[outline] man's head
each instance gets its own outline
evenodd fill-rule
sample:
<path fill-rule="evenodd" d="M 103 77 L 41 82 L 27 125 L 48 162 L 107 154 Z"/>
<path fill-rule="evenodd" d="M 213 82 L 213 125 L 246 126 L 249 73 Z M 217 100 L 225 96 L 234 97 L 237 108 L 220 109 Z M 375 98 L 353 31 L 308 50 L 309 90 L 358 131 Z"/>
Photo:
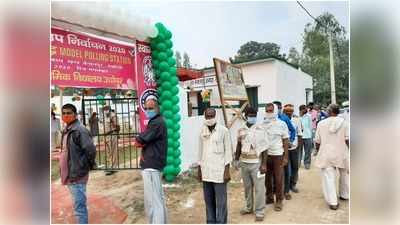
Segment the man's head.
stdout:
<path fill-rule="evenodd" d="M 313 108 L 314 107 L 314 103 L 313 102 L 309 102 L 307 107 L 310 112 Z"/>
<path fill-rule="evenodd" d="M 77 119 L 77 110 L 75 106 L 71 104 L 64 104 L 62 108 L 62 119 L 65 123 L 69 125 Z"/>
<path fill-rule="evenodd" d="M 274 113 L 274 107 L 275 107 L 273 103 L 267 103 L 265 109 L 267 114 L 268 113 Z"/>
<path fill-rule="evenodd" d="M 282 111 L 282 103 L 279 101 L 273 101 L 273 104 L 277 105 L 278 108 L 278 112 L 281 113 Z"/>
<path fill-rule="evenodd" d="M 256 109 L 252 107 L 248 107 L 246 110 L 245 115 L 246 118 L 248 123 L 251 124 L 255 124 L 257 120 L 257 111 Z"/>
<path fill-rule="evenodd" d="M 337 116 L 340 112 L 339 106 L 336 104 L 330 104 L 327 109 L 328 111 L 329 116 Z"/>
<path fill-rule="evenodd" d="M 314 108 L 316 111 L 320 111 L 320 107 L 321 108 L 319 105 L 315 105 Z"/>
<path fill-rule="evenodd" d="M 147 118 L 150 119 L 157 115 L 159 112 L 159 107 L 158 103 L 156 99 L 151 98 L 146 100 L 144 109 L 146 114 Z"/>
<path fill-rule="evenodd" d="M 307 109 L 306 105 L 300 105 L 299 108 L 299 112 L 301 116 L 302 116 L 307 113 Z"/>
<path fill-rule="evenodd" d="M 283 111 L 287 116 L 292 117 L 292 116 L 294 112 L 294 106 L 291 104 L 287 104 L 284 106 L 284 110 Z"/>
<path fill-rule="evenodd" d="M 212 108 L 207 108 L 204 113 L 205 121 L 205 125 L 209 126 L 210 127 L 214 126 L 216 123 L 216 118 L 215 120 L 216 114 L 216 110 Z"/>

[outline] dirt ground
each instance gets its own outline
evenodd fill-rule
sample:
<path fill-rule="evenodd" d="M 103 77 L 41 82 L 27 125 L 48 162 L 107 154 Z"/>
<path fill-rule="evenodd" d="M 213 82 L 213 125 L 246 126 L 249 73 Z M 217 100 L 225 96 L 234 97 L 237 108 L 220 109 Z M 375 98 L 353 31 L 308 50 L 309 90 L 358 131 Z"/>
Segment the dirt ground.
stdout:
<path fill-rule="evenodd" d="M 266 208 L 265 220 L 260 223 L 282 223 L 286 224 L 295 223 L 311 224 L 320 223 L 349 223 L 349 203 L 346 201 L 340 201 L 340 208 L 336 211 L 330 210 L 323 199 L 321 188 L 321 182 L 318 168 L 313 168 L 306 170 L 302 167 L 299 172 L 299 180 L 298 187 L 300 191 L 298 194 L 292 193 L 292 199 L 288 201 L 284 201 L 284 206 L 282 212 L 275 212 L 270 204 Z M 139 170 L 128 170 L 121 171 L 110 176 L 104 176 L 103 171 L 96 171 L 91 173 L 88 185 L 88 193 L 97 193 L 112 198 L 114 203 L 127 213 L 129 217 L 123 222 L 127 224 L 134 223 L 147 223 L 144 213 L 143 196 L 143 184 Z M 188 174 L 179 178 L 176 183 L 164 185 L 164 190 L 166 195 L 169 223 L 184 224 L 205 223 L 205 209 L 202 189 L 200 183 L 195 180 L 192 175 Z M 255 223 L 254 219 L 254 215 L 248 215 L 242 216 L 239 212 L 244 203 L 244 196 L 243 187 L 240 181 L 240 175 L 238 171 L 232 170 L 232 180 L 229 184 L 228 189 L 228 223 L 235 223 L 244 224 Z"/>

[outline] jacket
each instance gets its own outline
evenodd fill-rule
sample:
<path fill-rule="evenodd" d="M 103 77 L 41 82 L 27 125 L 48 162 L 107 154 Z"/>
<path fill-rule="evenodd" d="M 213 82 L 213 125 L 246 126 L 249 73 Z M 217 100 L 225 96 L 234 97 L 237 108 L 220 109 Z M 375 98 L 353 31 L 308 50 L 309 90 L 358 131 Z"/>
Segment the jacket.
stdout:
<path fill-rule="evenodd" d="M 63 133 L 68 132 L 67 138 L 68 162 L 68 179 L 75 179 L 83 177 L 88 174 L 90 169 L 94 169 L 96 164 L 95 162 L 96 154 L 96 148 L 93 142 L 89 131 L 77 120 L 68 127 L 68 128 L 63 131 Z"/>
<path fill-rule="evenodd" d="M 140 161 L 140 165 L 142 169 L 150 168 L 155 169 L 161 171 L 165 167 L 166 163 L 167 145 L 168 147 L 167 138 L 167 129 L 166 124 L 163 117 L 158 113 L 156 116 L 149 120 L 146 130 L 138 135 L 136 138 L 137 141 L 144 146 L 142 150 L 142 157 Z"/>

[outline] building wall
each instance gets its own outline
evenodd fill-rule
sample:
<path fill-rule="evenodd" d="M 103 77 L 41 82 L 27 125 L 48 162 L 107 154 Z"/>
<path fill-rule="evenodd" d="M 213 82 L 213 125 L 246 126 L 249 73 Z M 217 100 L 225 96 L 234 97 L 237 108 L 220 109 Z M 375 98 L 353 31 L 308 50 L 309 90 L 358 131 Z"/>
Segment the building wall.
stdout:
<path fill-rule="evenodd" d="M 277 76 L 277 82 L 279 90 L 277 91 L 276 100 L 278 100 L 285 104 L 289 103 L 295 105 L 295 113 L 298 114 L 298 107 L 302 104 L 306 104 L 306 89 L 308 88 L 312 89 L 312 77 L 302 71 L 286 65 L 285 63 L 276 60 Z M 312 93 L 310 98 L 309 96 L 309 101 L 312 101 Z"/>
<path fill-rule="evenodd" d="M 246 86 L 258 86 L 258 104 L 264 104 L 272 101 L 276 98 L 277 92 L 277 75 L 276 60 L 273 60 L 262 63 L 245 65 L 242 67 L 243 75 Z"/>

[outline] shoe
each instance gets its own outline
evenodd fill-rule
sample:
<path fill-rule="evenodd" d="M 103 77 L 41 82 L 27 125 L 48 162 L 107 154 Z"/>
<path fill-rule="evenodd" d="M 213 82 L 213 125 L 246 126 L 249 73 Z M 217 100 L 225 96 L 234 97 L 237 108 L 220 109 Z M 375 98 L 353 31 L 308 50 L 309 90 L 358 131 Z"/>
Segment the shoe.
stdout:
<path fill-rule="evenodd" d="M 309 170 L 310 169 L 310 165 L 305 165 L 305 169 Z"/>
<path fill-rule="evenodd" d="M 108 176 L 113 174 L 117 171 L 105 171 L 105 175 Z"/>
<path fill-rule="evenodd" d="M 295 193 L 299 193 L 299 191 L 296 187 L 292 187 L 291 190 L 291 191 Z"/>
<path fill-rule="evenodd" d="M 344 201 L 348 201 L 350 199 L 342 198 L 344 197 L 339 197 L 339 199 Z"/>
<path fill-rule="evenodd" d="M 269 204 L 274 204 L 274 199 L 272 198 L 267 198 L 266 201 L 267 206 Z"/>
<path fill-rule="evenodd" d="M 283 207 L 282 200 L 278 200 L 275 205 L 274 208 L 275 211 L 281 211 Z"/>
<path fill-rule="evenodd" d="M 286 200 L 291 200 L 292 197 L 291 196 L 289 193 L 285 193 L 284 196 Z"/>
<path fill-rule="evenodd" d="M 329 208 L 332 210 L 337 210 L 339 207 L 339 203 L 336 205 L 329 205 Z"/>
<path fill-rule="evenodd" d="M 240 212 L 241 215 L 251 214 L 253 212 L 246 209 L 241 209 Z"/>
<path fill-rule="evenodd" d="M 255 219 L 256 222 L 259 222 L 264 220 L 264 216 L 256 216 Z"/>

